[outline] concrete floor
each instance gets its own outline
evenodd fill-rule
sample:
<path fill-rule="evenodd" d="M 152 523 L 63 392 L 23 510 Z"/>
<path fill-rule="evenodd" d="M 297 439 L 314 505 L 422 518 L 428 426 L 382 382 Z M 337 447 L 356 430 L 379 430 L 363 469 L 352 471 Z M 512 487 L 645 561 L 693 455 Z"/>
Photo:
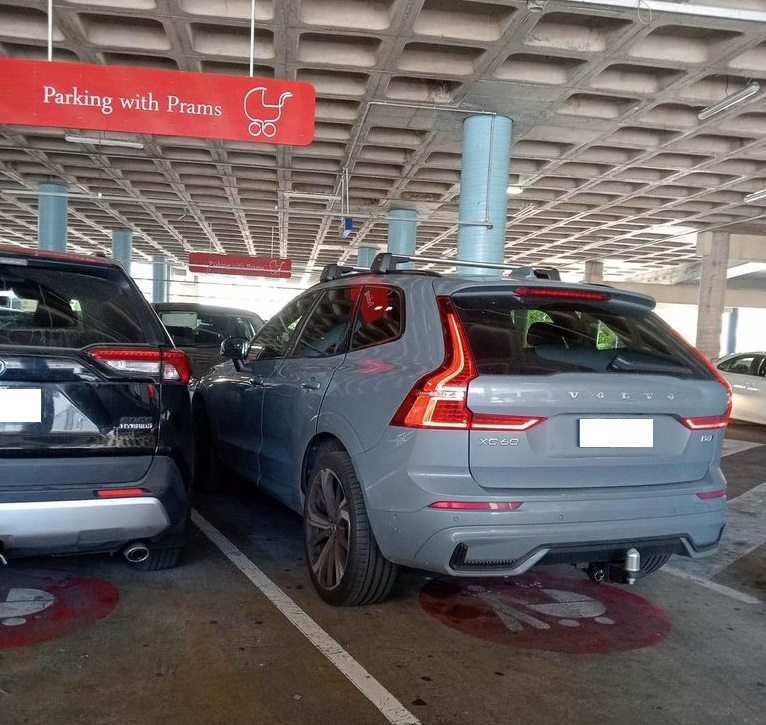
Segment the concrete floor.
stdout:
<path fill-rule="evenodd" d="M 670 623 L 669 634 L 655 645 L 614 654 L 567 654 L 516 647 L 508 638 L 480 639 L 428 615 L 418 602 L 422 588 L 434 585 L 425 574 L 404 572 L 390 602 L 367 608 L 338 610 L 323 604 L 312 591 L 303 563 L 298 518 L 256 492 L 238 491 L 227 495 L 200 497 L 196 509 L 279 586 L 412 714 L 424 724 L 493 723 L 594 725 L 600 723 L 766 723 L 766 603 L 766 571 L 766 539 L 710 578 L 714 585 L 663 572 L 648 578 L 629 591 L 645 599 L 636 610 L 615 611 L 612 631 L 631 637 L 662 609 Z M 51 571 L 107 580 L 119 591 L 119 603 L 107 618 L 61 637 L 36 644 L 0 650 L 0 725 L 67 723 L 141 725 L 157 723 L 360 724 L 388 722 L 381 714 L 196 527 L 182 568 L 143 575 L 118 560 L 101 557 L 28 560 L 0 571 L 0 605 L 4 576 L 39 575 Z M 734 494 L 745 495 L 766 480 L 766 444 L 742 450 L 735 445 L 723 464 Z M 734 425 L 729 438 L 766 443 L 766 429 Z M 752 541 L 758 542 L 766 510 L 753 515 Z M 553 573 L 584 582 L 575 571 L 564 567 Z"/>

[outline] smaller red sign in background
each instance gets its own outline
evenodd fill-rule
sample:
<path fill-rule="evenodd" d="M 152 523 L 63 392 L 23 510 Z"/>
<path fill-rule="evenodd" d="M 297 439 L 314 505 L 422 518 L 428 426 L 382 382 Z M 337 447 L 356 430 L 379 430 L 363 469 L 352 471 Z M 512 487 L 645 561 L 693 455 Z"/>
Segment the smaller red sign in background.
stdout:
<path fill-rule="evenodd" d="M 276 278 L 291 278 L 291 259 L 287 258 L 260 257 L 244 255 L 229 255 L 194 252 L 189 254 L 189 270 L 193 273 L 206 273 L 236 275 Z"/>

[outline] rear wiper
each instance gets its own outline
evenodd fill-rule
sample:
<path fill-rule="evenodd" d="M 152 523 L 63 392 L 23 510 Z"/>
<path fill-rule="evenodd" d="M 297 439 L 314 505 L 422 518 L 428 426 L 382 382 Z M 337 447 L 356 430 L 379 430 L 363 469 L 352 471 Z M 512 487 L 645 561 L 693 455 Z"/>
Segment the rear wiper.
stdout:
<path fill-rule="evenodd" d="M 617 355 L 607 366 L 607 370 L 619 372 L 630 372 L 634 373 L 647 372 L 651 372 L 664 373 L 676 375 L 690 375 L 691 371 L 684 366 L 673 362 L 651 361 L 644 360 L 638 361 L 633 361 L 621 355 Z"/>

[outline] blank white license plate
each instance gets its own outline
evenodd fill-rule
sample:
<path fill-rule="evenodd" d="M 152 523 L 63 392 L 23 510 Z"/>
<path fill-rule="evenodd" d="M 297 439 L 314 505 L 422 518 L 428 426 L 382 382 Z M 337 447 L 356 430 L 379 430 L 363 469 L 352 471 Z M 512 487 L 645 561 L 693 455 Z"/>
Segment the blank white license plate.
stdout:
<path fill-rule="evenodd" d="M 41 389 L 14 389 L 6 388 L 0 390 L 0 423 L 41 423 Z"/>
<path fill-rule="evenodd" d="M 586 448 L 653 448 L 653 419 L 579 419 L 579 447 Z"/>

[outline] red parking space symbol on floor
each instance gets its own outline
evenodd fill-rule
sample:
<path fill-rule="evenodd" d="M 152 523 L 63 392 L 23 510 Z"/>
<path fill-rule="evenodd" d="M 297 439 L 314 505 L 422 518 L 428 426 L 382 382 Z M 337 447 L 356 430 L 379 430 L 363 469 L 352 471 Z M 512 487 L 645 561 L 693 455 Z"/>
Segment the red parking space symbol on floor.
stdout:
<path fill-rule="evenodd" d="M 472 580 L 438 579 L 430 582 L 421 590 L 420 603 L 425 612 L 447 625 L 464 633 L 493 642 L 509 644 L 523 648 L 571 654 L 596 654 L 620 652 L 652 646 L 663 640 L 671 629 L 670 621 L 664 612 L 646 599 L 617 586 L 597 585 L 584 578 L 576 578 L 543 573 L 530 573 L 518 577 Z"/>
<path fill-rule="evenodd" d="M 28 645 L 55 639 L 92 624 L 108 616 L 117 605 L 119 598 L 118 591 L 108 582 L 97 579 L 74 576 L 66 573 L 16 570 L 7 567 L 0 571 L 0 650 Z"/>

